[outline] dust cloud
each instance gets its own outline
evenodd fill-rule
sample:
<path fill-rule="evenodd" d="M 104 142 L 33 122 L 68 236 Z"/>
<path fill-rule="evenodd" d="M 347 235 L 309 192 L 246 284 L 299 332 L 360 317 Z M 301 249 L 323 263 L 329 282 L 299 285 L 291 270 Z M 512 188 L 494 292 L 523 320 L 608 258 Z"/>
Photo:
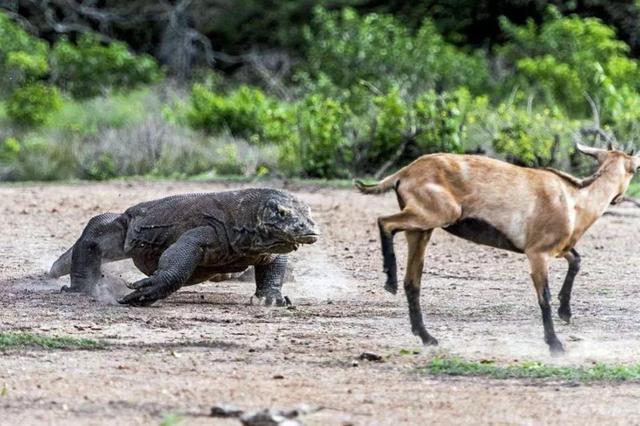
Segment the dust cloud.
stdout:
<path fill-rule="evenodd" d="M 326 248 L 320 243 L 302 247 L 300 254 L 296 253 L 294 268 L 294 283 L 296 294 L 303 297 L 308 297 L 320 300 L 326 300 L 334 298 L 339 298 L 356 292 L 356 283 L 347 276 L 336 264 L 332 262 L 327 254 Z"/>

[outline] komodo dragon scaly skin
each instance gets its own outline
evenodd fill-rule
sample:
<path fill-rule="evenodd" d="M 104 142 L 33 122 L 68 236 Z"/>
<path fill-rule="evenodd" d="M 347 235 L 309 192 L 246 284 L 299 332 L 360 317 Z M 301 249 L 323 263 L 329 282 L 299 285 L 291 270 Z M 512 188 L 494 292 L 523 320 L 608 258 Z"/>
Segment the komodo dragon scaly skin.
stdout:
<path fill-rule="evenodd" d="M 271 189 L 246 189 L 218 193 L 178 195 L 134 205 L 122 214 L 104 213 L 91 219 L 76 243 L 54 263 L 49 274 L 56 278 L 67 274 L 71 274 L 71 285 L 61 290 L 76 292 L 90 292 L 100 279 L 102 263 L 129 258 L 148 277 L 129 285 L 134 291 L 121 299 L 120 303 L 138 306 L 146 306 L 166 297 L 185 285 L 190 285 L 209 280 L 220 281 L 251 266 L 255 267 L 256 297 L 265 299 L 265 304 L 284 304 L 281 288 L 286 270 L 287 258 L 285 254 L 297 249 L 298 245 L 315 243 L 318 235 L 308 206 L 287 192 Z"/>

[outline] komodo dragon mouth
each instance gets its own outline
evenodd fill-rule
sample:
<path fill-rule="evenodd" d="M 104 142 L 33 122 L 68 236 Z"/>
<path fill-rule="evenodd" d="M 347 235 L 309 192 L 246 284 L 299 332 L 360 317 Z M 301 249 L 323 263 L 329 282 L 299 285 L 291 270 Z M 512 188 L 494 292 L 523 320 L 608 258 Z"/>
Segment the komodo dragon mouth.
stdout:
<path fill-rule="evenodd" d="M 319 235 L 315 233 L 309 233 L 311 234 L 307 234 L 300 236 L 299 235 L 296 239 L 296 243 L 303 244 L 310 244 L 315 243 L 318 239 Z"/>

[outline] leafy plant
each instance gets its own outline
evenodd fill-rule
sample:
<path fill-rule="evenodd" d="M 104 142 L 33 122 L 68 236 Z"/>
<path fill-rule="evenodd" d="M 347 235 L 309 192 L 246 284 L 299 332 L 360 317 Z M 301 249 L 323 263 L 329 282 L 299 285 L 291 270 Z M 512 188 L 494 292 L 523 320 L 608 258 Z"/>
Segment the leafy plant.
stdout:
<path fill-rule="evenodd" d="M 27 33 L 22 27 L 15 23 L 4 13 L 0 10 L 0 73 L 4 76 L 0 81 L 0 94 L 6 94 L 22 84 L 43 76 L 48 70 L 47 56 L 49 51 L 47 43 Z"/>
<path fill-rule="evenodd" d="M 595 98 L 605 99 L 612 89 L 628 86 L 637 90 L 640 86 L 640 71 L 636 60 L 628 57 L 629 46 L 616 38 L 615 30 L 604 24 L 597 18 L 580 18 L 576 16 L 563 17 L 552 7 L 549 11 L 550 18 L 538 26 L 530 19 L 525 26 L 514 25 L 505 19 L 501 19 L 501 25 L 510 41 L 499 49 L 503 58 L 515 65 L 517 72 L 514 77 L 518 83 L 541 95 L 546 103 L 562 105 L 568 112 L 579 114 L 589 112 L 584 97 L 586 93 Z"/>
<path fill-rule="evenodd" d="M 147 84 L 157 81 L 161 75 L 160 69 L 154 59 L 147 55 L 134 55 L 124 43 L 116 41 L 104 43 L 94 34 L 86 33 L 81 36 L 76 45 L 64 37 L 57 42 L 51 52 L 54 78 L 56 83 L 77 98 L 88 98 L 96 96 L 111 88 L 117 89 L 124 88 L 130 89 L 142 84 Z"/>
<path fill-rule="evenodd" d="M 350 142 L 346 135 L 350 112 L 348 108 L 342 105 L 336 100 L 318 95 L 311 95 L 302 102 L 298 114 L 298 124 L 301 166 L 306 176 L 328 178 L 344 177 L 348 175 L 347 167 L 353 158 L 350 149 Z"/>
<path fill-rule="evenodd" d="M 62 99 L 60 94 L 56 87 L 40 82 L 33 82 L 16 88 L 8 99 L 6 105 L 8 118 L 19 124 L 31 126 L 44 124 L 51 115 L 62 107 Z"/>
<path fill-rule="evenodd" d="M 432 21 L 426 20 L 415 33 L 390 15 L 371 13 L 361 17 L 354 9 L 347 8 L 337 12 L 332 12 L 317 7 L 311 27 L 306 30 L 305 37 L 308 47 L 307 52 L 308 68 L 312 76 L 319 78 L 324 75 L 341 88 L 352 88 L 364 80 L 383 92 L 388 92 L 394 85 L 412 92 L 432 88 L 450 88 L 463 82 L 474 90 L 481 90 L 488 82 L 488 69 L 485 58 L 477 54 L 468 54 L 443 40 Z"/>

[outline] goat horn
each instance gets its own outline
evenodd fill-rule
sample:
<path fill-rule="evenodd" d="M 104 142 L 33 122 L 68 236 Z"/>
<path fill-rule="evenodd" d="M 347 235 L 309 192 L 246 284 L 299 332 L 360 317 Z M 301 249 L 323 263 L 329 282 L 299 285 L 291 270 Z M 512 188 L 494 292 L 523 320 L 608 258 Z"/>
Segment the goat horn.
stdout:
<path fill-rule="evenodd" d="M 601 149 L 595 148 L 580 144 L 579 142 L 576 142 L 576 149 L 582 153 L 591 156 L 598 159 L 598 155 L 604 151 Z"/>

